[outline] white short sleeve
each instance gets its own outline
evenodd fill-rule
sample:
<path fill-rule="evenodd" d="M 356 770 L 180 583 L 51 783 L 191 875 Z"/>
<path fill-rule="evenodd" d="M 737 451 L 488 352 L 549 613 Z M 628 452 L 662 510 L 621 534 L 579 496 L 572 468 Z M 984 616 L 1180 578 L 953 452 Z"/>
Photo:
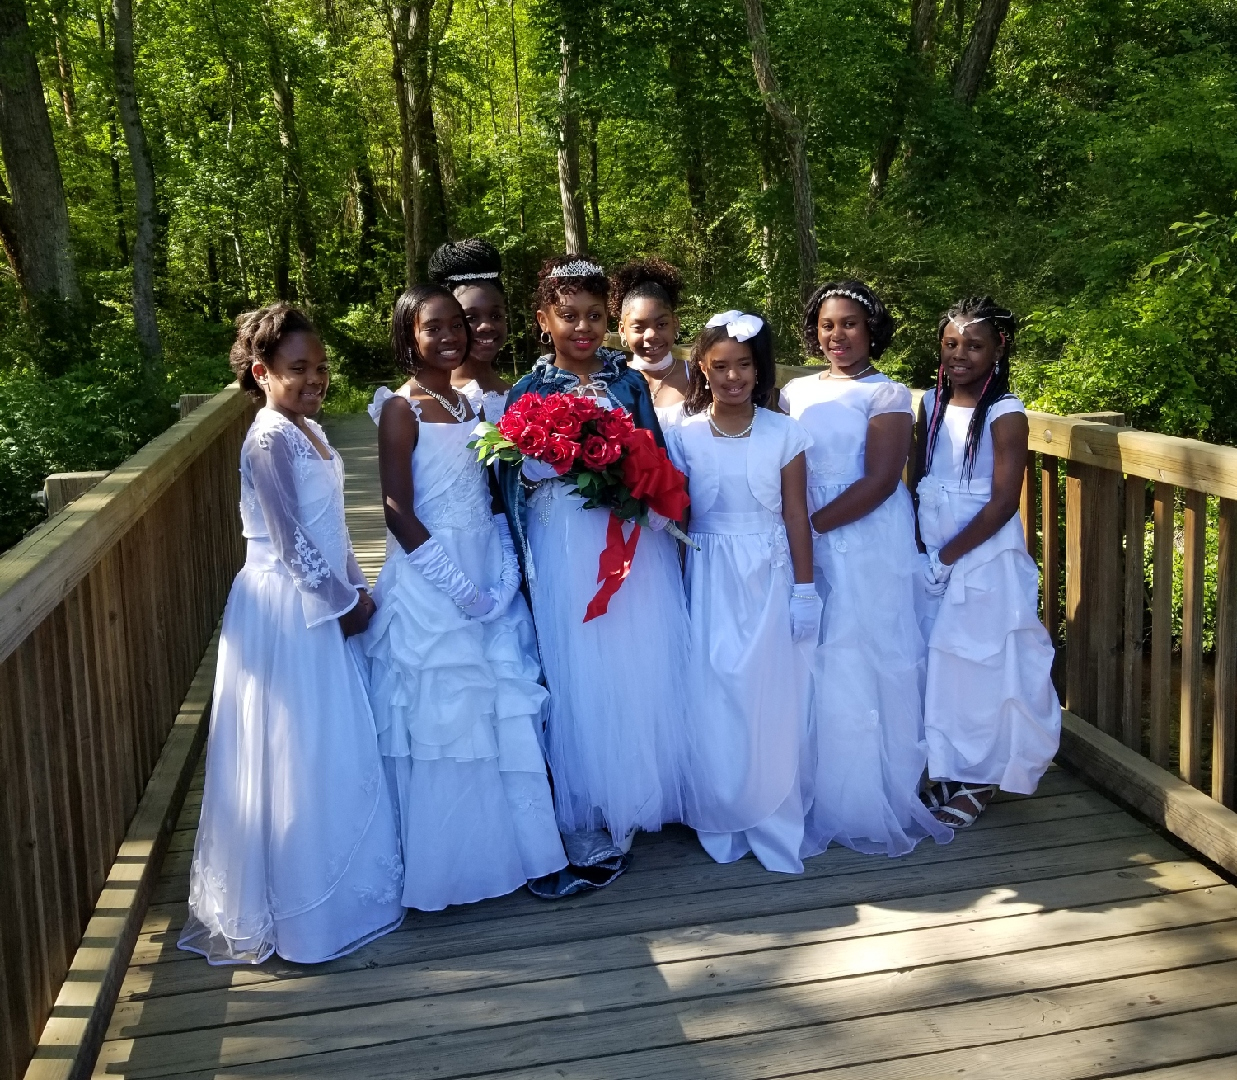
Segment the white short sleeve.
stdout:
<path fill-rule="evenodd" d="M 783 468 L 799 455 L 813 445 L 813 440 L 804 427 L 798 422 L 788 417 L 778 417 L 783 423 L 783 445 L 779 468 Z"/>
<path fill-rule="evenodd" d="M 892 381 L 882 381 L 874 388 L 869 407 L 869 417 L 889 413 L 905 413 L 913 416 L 912 399 L 909 389 L 903 384 Z"/>
<path fill-rule="evenodd" d="M 1025 414 L 1026 410 L 1020 399 L 1010 393 L 990 406 L 986 418 L 988 424 L 1003 416 L 1013 414 Z"/>
<path fill-rule="evenodd" d="M 680 427 L 676 425 L 663 431 L 667 454 L 672 462 L 679 471 L 687 475 L 686 456 L 684 452 Z"/>

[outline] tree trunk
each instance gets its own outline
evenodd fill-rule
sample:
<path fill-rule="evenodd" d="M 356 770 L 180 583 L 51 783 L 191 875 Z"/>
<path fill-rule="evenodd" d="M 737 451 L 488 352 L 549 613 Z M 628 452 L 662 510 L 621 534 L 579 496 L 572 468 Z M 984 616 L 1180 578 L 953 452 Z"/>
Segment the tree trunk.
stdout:
<path fill-rule="evenodd" d="M 316 242 L 312 227 L 309 197 L 296 127 L 294 95 L 274 31 L 268 24 L 267 31 L 268 56 L 273 98 L 277 110 L 281 150 L 283 158 L 285 198 L 290 200 L 290 219 L 299 257 L 299 300 L 310 307 L 318 297 L 315 282 Z"/>
<path fill-rule="evenodd" d="M 125 212 L 118 147 L 118 136 L 116 118 L 116 102 L 113 94 L 107 93 L 104 98 L 107 109 L 107 124 L 109 140 L 108 153 L 113 205 L 113 213 L 116 229 L 117 248 L 121 256 L 122 265 L 128 265 L 130 257 L 125 221 Z M 100 3 L 95 1 L 95 16 L 101 53 L 106 54 L 109 49 L 107 30 L 107 21 Z"/>
<path fill-rule="evenodd" d="M 575 96 L 573 75 L 575 67 L 574 50 L 565 30 L 560 37 L 559 117 L 558 170 L 566 254 L 586 254 L 588 250 L 586 216 L 580 192 L 579 119 L 578 103 Z"/>
<path fill-rule="evenodd" d="M 405 285 L 410 286 L 418 281 L 417 259 L 416 202 L 413 174 L 412 138 L 403 57 L 407 32 L 407 7 L 396 3 L 391 10 L 392 77 L 395 86 L 401 145 L 400 172 L 400 191 L 403 222 L 405 262 Z"/>
<path fill-rule="evenodd" d="M 133 282 L 132 289 L 135 323 L 148 377 L 155 375 L 162 362 L 162 348 L 157 319 L 154 291 L 154 271 L 157 221 L 155 173 L 140 114 L 134 75 L 134 32 L 131 0 L 112 0 L 113 40 L 113 66 L 117 105 L 130 159 L 135 184 L 136 228 L 133 249 Z"/>
<path fill-rule="evenodd" d="M 0 0 L 0 147 L 8 177 L 8 187 L 0 193 L 0 235 L 26 302 L 38 305 L 80 301 L 80 290 L 72 253 L 66 200 L 40 75 L 35 59 L 23 0 Z"/>
<path fill-rule="evenodd" d="M 953 98 L 961 104 L 968 107 L 973 105 L 989 65 L 1002 24 L 1009 7 L 1009 0 L 981 0 L 968 43 L 959 63 L 953 89 Z"/>
<path fill-rule="evenodd" d="M 889 171 L 896 156 L 907 115 L 918 82 L 925 82 L 931 75 L 935 48 L 934 35 L 936 23 L 936 0 L 912 0 L 910 28 L 907 47 L 908 65 L 896 88 L 890 127 L 880 144 L 873 161 L 869 179 L 869 196 L 873 202 L 879 201 L 883 194 Z"/>
<path fill-rule="evenodd" d="M 519 76 L 519 61 L 515 4 L 515 0 L 509 0 L 509 8 L 511 37 L 515 119 L 517 142 L 517 165 L 522 172 L 522 140 L 521 99 Z M 525 232 L 526 224 L 522 174 L 519 180 L 519 228 L 521 233 Z"/>
<path fill-rule="evenodd" d="M 594 241 L 600 243 L 601 227 L 599 205 L 599 157 L 597 131 L 599 126 L 596 117 L 591 117 L 589 123 L 589 131 L 588 144 L 590 171 L 589 176 L 588 195 L 590 206 Z"/>
<path fill-rule="evenodd" d="M 67 125 L 71 131 L 75 130 L 76 122 L 76 105 L 73 67 L 69 49 L 67 21 L 64 0 L 53 4 L 50 12 L 53 29 L 61 102 Z"/>
<path fill-rule="evenodd" d="M 207 311 L 209 321 L 216 323 L 220 322 L 220 276 L 215 242 L 212 238 L 208 243 L 207 256 L 207 279 L 208 283 L 207 298 Z"/>
<path fill-rule="evenodd" d="M 814 288 L 818 254 L 814 222 L 814 209 L 805 135 L 798 118 L 784 97 L 771 63 L 761 0 L 744 0 L 755 75 L 766 110 L 783 135 L 788 157 L 793 191 L 799 271 L 799 288 L 801 299 L 806 302 Z"/>

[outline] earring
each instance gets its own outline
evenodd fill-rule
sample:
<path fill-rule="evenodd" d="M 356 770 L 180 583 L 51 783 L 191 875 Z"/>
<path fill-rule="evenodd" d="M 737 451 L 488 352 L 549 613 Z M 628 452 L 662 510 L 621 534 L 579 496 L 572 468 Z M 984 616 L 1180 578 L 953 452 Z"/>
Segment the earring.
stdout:
<path fill-rule="evenodd" d="M 622 348 L 626 349 L 630 348 L 627 340 L 624 335 L 620 334 L 620 341 Z"/>
<path fill-rule="evenodd" d="M 541 343 L 547 345 L 552 344 L 552 337 L 548 331 L 543 331 L 540 336 Z"/>

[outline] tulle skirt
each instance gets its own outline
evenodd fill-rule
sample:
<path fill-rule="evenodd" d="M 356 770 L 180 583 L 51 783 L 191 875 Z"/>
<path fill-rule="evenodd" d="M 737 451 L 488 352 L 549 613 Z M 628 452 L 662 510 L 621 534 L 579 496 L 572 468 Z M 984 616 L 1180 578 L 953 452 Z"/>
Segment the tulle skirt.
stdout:
<path fill-rule="evenodd" d="M 677 545 L 667 533 L 641 530 L 629 575 L 612 599 L 607 613 L 584 624 L 585 609 L 597 590 L 598 557 L 605 546 L 610 513 L 604 509 L 585 510 L 581 499 L 556 480 L 541 484 L 530 500 L 527 517 L 533 611 L 550 700 L 546 742 L 559 824 L 565 834 L 605 829 L 619 845 L 636 829 L 655 831 L 665 822 L 682 821 L 680 782 L 686 739 L 688 622 Z"/>
<path fill-rule="evenodd" d="M 706 852 L 722 863 L 732 861 L 752 850 L 767 869 L 793 873 L 802 872 L 800 852 L 804 823 L 801 795 L 801 757 L 807 744 L 810 691 L 810 665 L 814 642 L 795 645 L 791 640 L 790 599 L 793 581 L 785 532 L 777 518 L 768 513 L 710 513 L 692 525 L 691 536 L 701 549 L 687 553 L 691 622 L 691 733 L 685 781 L 686 822 L 697 829 Z"/>
<path fill-rule="evenodd" d="M 1058 749 L 1062 711 L 1050 677 L 1055 650 L 1037 615 L 1038 570 L 1024 549 L 1008 548 L 974 567 L 966 555 L 957 562 L 944 598 L 930 601 L 927 680 L 924 716 L 931 778 L 999 785 L 1005 791 L 1031 795 Z"/>
<path fill-rule="evenodd" d="M 465 616 L 450 598 L 423 577 L 398 550 L 385 563 L 374 590 L 378 611 L 363 640 L 370 665 L 370 687 L 381 749 L 398 801 L 405 865 L 404 906 L 428 911 L 504 894 L 566 865 L 538 734 L 546 691 L 541 685 L 532 623 L 524 599 L 518 594 L 502 617 L 484 624 Z M 496 533 L 491 528 L 478 531 L 439 529 L 433 534 L 463 572 L 485 589 L 498 579 L 502 556 Z"/>
<path fill-rule="evenodd" d="M 295 963 L 316 963 L 343 955 L 400 924 L 402 869 L 394 808 L 384 778 L 372 717 L 353 644 L 345 640 L 336 621 L 307 629 L 299 592 L 283 568 L 245 566 L 235 580 L 223 617 L 208 746 L 204 795 L 190 878 L 190 916 L 179 939 L 179 947 L 202 954 L 213 964 L 260 963 L 274 952 Z"/>
<path fill-rule="evenodd" d="M 952 830 L 934 819 L 918 797 L 928 754 L 922 727 L 922 696 L 925 674 L 925 649 L 916 611 L 918 557 L 910 495 L 901 484 L 890 498 L 862 519 L 814 539 L 814 569 L 817 588 L 824 601 L 821 640 L 815 659 L 814 747 L 816 759 L 812 788 L 814 799 L 805 827 L 804 856 L 821 853 L 832 841 L 862 852 L 903 855 L 929 834 L 942 844 L 952 839 Z M 812 512 L 838 496 L 847 484 L 808 488 Z"/>

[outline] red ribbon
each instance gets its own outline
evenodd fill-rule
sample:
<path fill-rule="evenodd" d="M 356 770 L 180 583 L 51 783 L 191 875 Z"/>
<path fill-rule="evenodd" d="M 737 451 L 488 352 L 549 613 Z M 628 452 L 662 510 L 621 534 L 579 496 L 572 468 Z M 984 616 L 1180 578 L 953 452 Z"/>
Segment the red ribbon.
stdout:
<path fill-rule="evenodd" d="M 587 622 L 606 613 L 611 599 L 629 574 L 641 529 L 639 523 L 635 524 L 629 538 L 625 540 L 623 534 L 623 520 L 611 513 L 608 524 L 606 545 L 599 558 L 598 581 L 603 584 L 588 604 L 583 622 Z"/>

